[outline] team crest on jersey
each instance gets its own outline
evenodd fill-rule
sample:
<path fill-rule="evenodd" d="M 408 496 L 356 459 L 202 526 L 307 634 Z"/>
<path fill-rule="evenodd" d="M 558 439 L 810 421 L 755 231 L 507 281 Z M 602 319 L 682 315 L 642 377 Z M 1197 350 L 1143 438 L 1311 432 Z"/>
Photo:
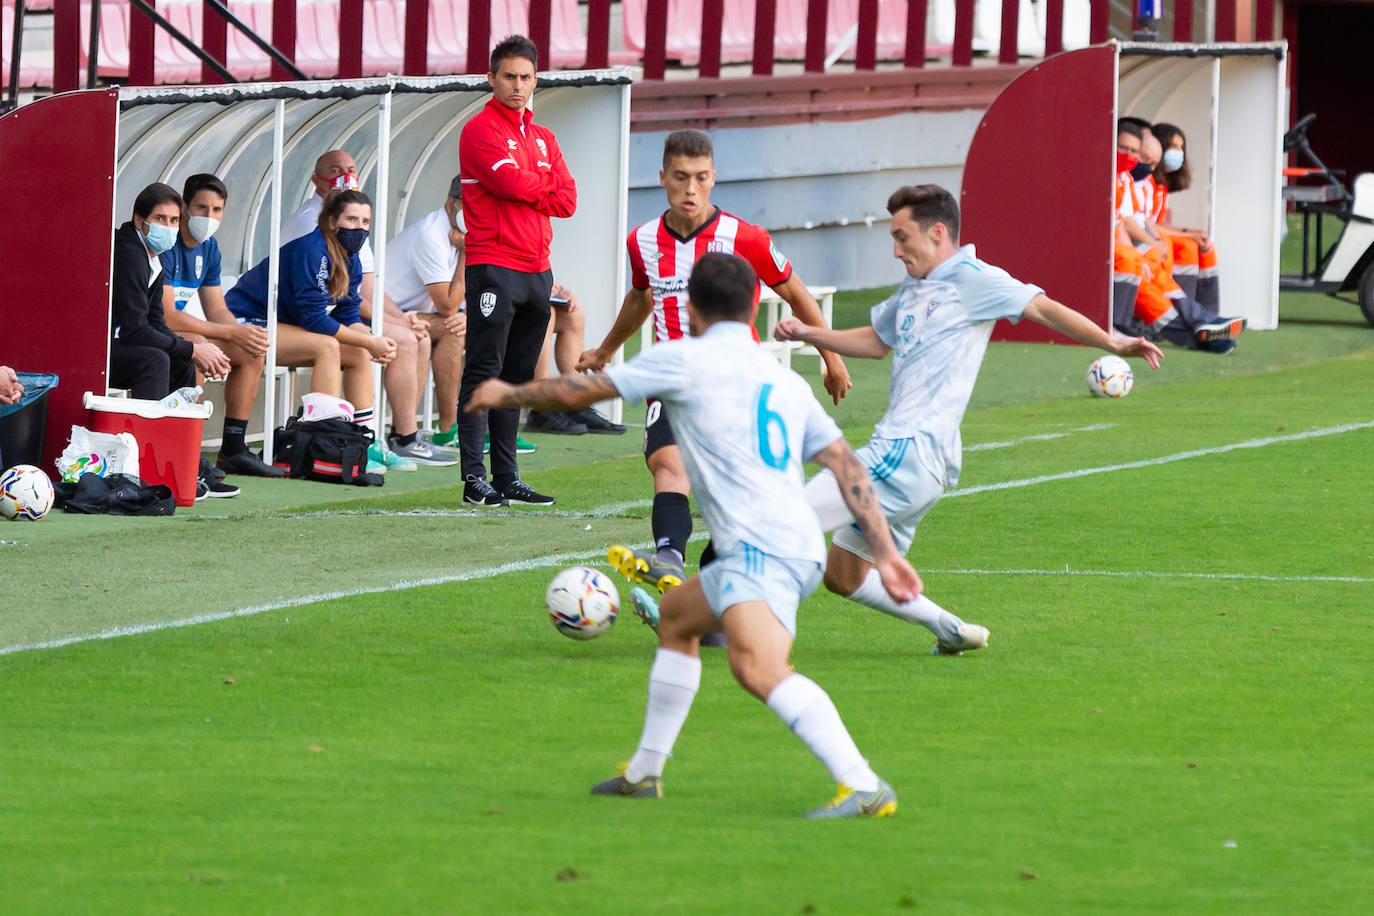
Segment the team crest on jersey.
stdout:
<path fill-rule="evenodd" d="M 516 149 L 517 145 L 516 141 L 508 138 L 508 149 Z"/>
<path fill-rule="evenodd" d="M 540 151 L 541 155 L 545 156 L 549 155 L 545 141 L 542 138 L 536 137 L 535 141 Z"/>
<path fill-rule="evenodd" d="M 783 254 L 777 249 L 776 245 L 770 242 L 770 254 L 778 270 L 781 271 L 785 270 L 787 265 L 787 260 Z"/>
<path fill-rule="evenodd" d="M 194 270 L 195 277 L 198 279 L 202 276 L 202 272 L 204 260 L 202 255 L 196 255 Z"/>
<path fill-rule="evenodd" d="M 707 243 L 707 252 L 722 253 L 727 253 L 725 242 L 713 239 Z"/>
<path fill-rule="evenodd" d="M 928 303 L 926 309 L 926 316 L 928 317 L 943 304 L 937 299 L 932 298 Z"/>
<path fill-rule="evenodd" d="M 488 291 L 482 293 L 479 300 L 479 308 L 484 318 L 490 317 L 494 310 L 497 300 L 496 293 Z"/>
<path fill-rule="evenodd" d="M 914 324 L 914 316 L 907 314 L 902 321 L 899 330 L 904 333 L 910 330 Z"/>

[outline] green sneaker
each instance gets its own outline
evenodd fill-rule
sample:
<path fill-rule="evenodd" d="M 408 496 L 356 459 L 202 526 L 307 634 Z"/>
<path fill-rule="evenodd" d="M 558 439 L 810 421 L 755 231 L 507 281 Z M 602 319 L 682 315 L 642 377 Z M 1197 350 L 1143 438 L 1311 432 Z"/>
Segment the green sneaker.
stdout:
<path fill-rule="evenodd" d="M 430 443 L 437 446 L 447 446 L 452 443 L 456 443 L 458 435 L 458 427 L 455 422 L 448 430 L 436 432 L 427 437 Z"/>
<path fill-rule="evenodd" d="M 659 611 L 657 599 L 641 586 L 635 585 L 630 591 L 630 604 L 635 614 L 642 619 L 643 623 L 650 626 L 656 631 L 659 620 Z"/>
<path fill-rule="evenodd" d="M 843 784 L 839 784 L 836 796 L 826 805 L 804 815 L 808 819 L 823 819 L 869 817 L 886 817 L 895 815 L 897 808 L 897 797 L 892 788 L 884 781 L 880 779 L 877 789 L 871 792 L 858 792 Z"/>
<path fill-rule="evenodd" d="M 414 462 L 397 455 L 383 444 L 375 441 L 369 447 L 368 454 L 369 464 L 375 463 L 383 466 L 389 471 L 414 471 L 419 468 Z"/>
<path fill-rule="evenodd" d="M 682 584 L 686 577 L 682 562 L 671 551 L 637 551 L 622 545 L 615 545 L 608 549 L 607 556 L 611 566 L 630 581 L 650 585 L 663 594 L 669 589 Z"/>
<path fill-rule="evenodd" d="M 517 435 L 516 442 L 516 450 L 517 454 L 530 454 L 536 452 L 536 446 Z M 490 433 L 484 434 L 484 454 L 490 454 Z"/>
<path fill-rule="evenodd" d="M 619 766 L 619 775 L 594 785 L 591 790 L 592 795 L 607 795 L 636 798 L 662 798 L 662 778 L 649 776 L 633 783 L 629 782 L 624 775 L 627 765 L 623 764 Z"/>

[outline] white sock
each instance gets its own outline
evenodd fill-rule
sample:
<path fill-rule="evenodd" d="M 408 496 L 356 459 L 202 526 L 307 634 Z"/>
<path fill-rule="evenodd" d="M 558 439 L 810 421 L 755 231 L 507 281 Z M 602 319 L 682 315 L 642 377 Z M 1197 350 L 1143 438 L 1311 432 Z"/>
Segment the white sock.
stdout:
<path fill-rule="evenodd" d="M 649 776 L 660 776 L 687 716 L 700 683 L 701 660 L 675 651 L 659 648 L 649 675 L 649 689 L 644 726 L 638 747 L 627 767 L 625 778 L 632 783 Z"/>
<path fill-rule="evenodd" d="M 767 705 L 827 767 L 835 780 L 857 791 L 870 792 L 878 789 L 879 779 L 859 751 L 840 718 L 838 711 L 825 691 L 807 677 L 794 673 L 777 685 L 767 698 Z"/>
<path fill-rule="evenodd" d="M 924 595 L 920 595 L 911 602 L 897 603 L 887 592 L 876 569 L 870 569 L 863 583 L 848 597 L 853 601 L 906 621 L 924 626 L 941 640 L 949 644 L 957 645 L 962 642 L 957 629 L 965 622 L 939 606 Z"/>
<path fill-rule="evenodd" d="M 369 426 L 374 418 L 374 408 L 355 409 L 353 423 L 360 426 Z"/>

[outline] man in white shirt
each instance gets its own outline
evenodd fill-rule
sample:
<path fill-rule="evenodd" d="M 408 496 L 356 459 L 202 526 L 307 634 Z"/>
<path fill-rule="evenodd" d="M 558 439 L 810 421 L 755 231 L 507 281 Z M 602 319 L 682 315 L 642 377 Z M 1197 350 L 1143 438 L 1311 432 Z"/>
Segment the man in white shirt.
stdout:
<path fill-rule="evenodd" d="M 462 186 L 459 177 L 454 176 L 444 205 L 408 226 L 388 244 L 387 296 L 405 313 L 416 316 L 425 324 L 430 341 L 439 430 L 432 438 L 435 445 L 446 446 L 455 441 L 457 433 L 457 403 L 463 363 L 466 325 L 465 296 L 465 226 L 462 204 Z M 422 379 L 426 367 L 421 365 Z"/>
<path fill-rule="evenodd" d="M 1047 297 L 1041 288 L 1014 280 L 1006 271 L 978 259 L 973 245 L 958 246 L 959 208 L 952 194 L 935 184 L 899 188 L 888 200 L 894 256 L 902 262 L 908 274 L 895 294 L 872 308 L 870 325 L 838 331 L 804 324 L 791 317 L 778 322 L 776 338 L 809 342 L 846 356 L 879 359 L 893 353 L 889 408 L 875 428 L 873 439 L 857 453 L 870 470 L 897 547 L 905 555 L 921 519 L 959 478 L 962 446 L 959 428 L 996 320 L 1028 318 L 1083 343 L 1123 356 L 1138 356 L 1156 369 L 1162 352 L 1144 337 L 1114 338 L 1080 313 Z M 933 654 L 955 654 L 987 646 L 987 628 L 966 623 L 922 595 L 909 602 L 894 601 L 883 588 L 863 540 L 858 534 L 835 477 L 824 471 L 807 483 L 806 496 L 826 532 L 835 532 L 823 579 L 829 591 L 931 630 L 938 638 Z"/>
<path fill-rule="evenodd" d="M 418 316 L 405 314 L 389 297 L 384 295 L 384 335 L 397 343 L 396 357 L 384 368 L 384 381 L 393 419 L 392 435 L 373 443 L 368 458 L 392 470 L 415 470 L 415 465 L 450 466 L 457 464 L 452 455 L 434 449 L 419 436 L 416 418 L 430 359 L 430 339 L 428 327 Z M 320 156 L 310 179 L 317 192 L 284 222 L 281 232 L 282 245 L 316 230 L 326 194 L 333 190 L 359 189 L 358 168 L 352 156 L 344 150 L 331 150 Z M 369 241 L 365 241 L 358 254 L 364 276 L 359 287 L 361 317 L 370 322 L 376 261 Z"/>
<path fill-rule="evenodd" d="M 658 631 L 660 645 L 651 669 L 646 717 L 638 748 L 621 775 L 595 785 L 592 794 L 628 797 L 662 797 L 662 770 L 688 714 L 701 679 L 700 636 L 725 629 L 732 673 L 746 691 L 763 701 L 827 767 L 840 786 L 836 798 L 807 817 L 873 817 L 896 813 L 895 792 L 869 768 L 824 690 L 789 666 L 798 604 L 817 587 L 825 547 L 816 517 L 804 501 L 802 464 L 812 460 L 833 471 L 847 505 L 867 535 L 876 568 L 895 601 L 908 601 L 920 592 L 920 579 L 892 544 L 871 479 L 803 379 L 757 347 L 750 324 L 758 278 L 748 262 L 734 254 L 708 253 L 697 260 L 688 284 L 691 336 L 654 346 L 627 363 L 585 376 L 571 375 L 514 386 L 490 379 L 474 391 L 467 410 L 527 406 L 559 410 L 577 409 L 611 397 L 660 399 L 672 412 L 674 432 L 687 473 L 716 545 L 717 561 L 663 596 Z"/>

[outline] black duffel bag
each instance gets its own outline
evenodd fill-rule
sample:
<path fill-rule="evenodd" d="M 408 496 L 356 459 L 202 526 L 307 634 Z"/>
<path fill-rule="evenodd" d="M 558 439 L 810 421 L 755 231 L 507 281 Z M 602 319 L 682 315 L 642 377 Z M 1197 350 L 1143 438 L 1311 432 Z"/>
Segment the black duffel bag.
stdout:
<path fill-rule="evenodd" d="M 383 486 L 384 478 L 378 474 L 367 473 L 368 450 L 374 439 L 372 431 L 341 418 L 307 421 L 291 416 L 284 427 L 278 427 L 275 433 L 274 465 L 287 469 L 290 477 L 361 486 Z"/>

